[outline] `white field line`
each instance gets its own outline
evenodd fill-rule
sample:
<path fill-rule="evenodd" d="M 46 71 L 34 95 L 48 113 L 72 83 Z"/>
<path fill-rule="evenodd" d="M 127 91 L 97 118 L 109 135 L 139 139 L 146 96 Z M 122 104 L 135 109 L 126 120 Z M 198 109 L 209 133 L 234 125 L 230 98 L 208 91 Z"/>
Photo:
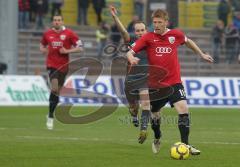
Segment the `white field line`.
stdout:
<path fill-rule="evenodd" d="M 194 128 L 195 131 L 201 130 L 202 131 L 212 131 L 221 133 L 221 131 L 223 131 L 222 133 L 225 133 L 226 131 L 226 129 L 222 128 L 208 128 L 210 129 L 202 128 Z M 0 127 L 0 130 L 32 130 L 30 129 L 39 130 L 46 130 L 46 128 L 20 128 L 4 127 Z M 65 131 L 65 129 L 54 129 L 54 131 Z M 230 131 L 230 133 L 239 133 L 239 131 Z M 168 127 L 168 129 L 176 129 L 176 127 Z"/>
<path fill-rule="evenodd" d="M 61 140 L 78 141 L 89 141 L 110 142 L 114 142 L 118 141 L 123 142 L 137 142 L 137 139 L 115 139 L 107 138 L 109 139 L 103 138 L 93 138 L 71 137 L 58 137 L 40 136 L 16 136 L 16 138 L 21 139 L 38 140 Z M 196 142 L 194 143 L 207 144 L 224 145 L 240 145 L 240 142 L 221 142 L 217 141 L 213 142 L 208 142 L 202 141 L 204 142 Z M 170 142 L 166 141 L 163 140 L 164 143 L 168 143 Z"/>
<path fill-rule="evenodd" d="M 27 130 L 34 130 L 32 129 L 37 130 L 48 130 L 45 128 L 38 128 L 40 129 L 32 128 L 16 128 L 4 127 L 0 127 L 0 131 L 11 130 L 17 130 L 15 131 L 24 130 L 22 131 Z M 197 128 L 199 129 L 195 129 L 196 132 L 197 130 L 204 131 L 208 131 L 206 130 L 210 131 L 214 131 L 214 134 L 219 135 L 225 134 L 226 132 L 223 128 L 209 129 L 201 129 Z M 237 134 L 238 136 L 239 132 L 240 131 L 235 131 L 231 132 L 228 132 L 232 134 Z M 65 129 L 54 129 L 54 131 L 65 131 Z M 175 129 L 175 127 L 168 127 L 171 129 Z"/>
<path fill-rule="evenodd" d="M 108 141 L 115 142 L 113 141 L 128 142 L 135 142 L 138 140 L 136 139 L 119 139 L 103 138 L 91 138 L 67 137 L 58 137 L 40 136 L 16 136 L 17 138 L 22 139 L 45 140 L 62 140 L 79 141 L 100 141 L 100 142 Z M 240 145 L 240 142 L 218 142 L 220 141 L 210 142 L 205 141 L 201 142 L 194 142 L 196 143 L 207 144 L 224 145 Z M 4 127 L 0 127 L 0 130 L 29 130 L 29 128 L 14 128 Z M 64 131 L 64 129 L 54 129 L 54 131 Z M 223 129 L 219 128 L 217 129 L 220 131 Z M 162 140 L 164 141 L 163 142 L 168 143 L 170 142 L 166 141 Z M 38 129 L 41 130 L 47 130 L 44 128 L 42 129 Z M 215 133 L 219 134 L 222 132 L 217 132 Z M 238 133 L 240 132 L 235 132 Z"/>
<path fill-rule="evenodd" d="M 30 139 L 30 140 L 34 139 L 38 140 L 41 139 L 39 140 L 43 139 L 42 140 L 48 139 L 46 140 L 63 140 L 78 141 L 104 141 L 102 142 L 107 141 L 109 142 L 114 141 L 119 141 L 123 142 L 126 141 L 130 142 L 137 141 L 136 139 L 117 139 L 117 140 L 109 138 L 108 139 L 104 138 L 100 139 L 102 138 L 91 138 L 75 137 L 54 137 L 38 136 L 16 136 L 16 138 L 25 139 Z"/>
<path fill-rule="evenodd" d="M 46 128 L 38 128 L 40 129 L 34 128 L 18 128 L 4 127 L 0 127 L 0 131 L 3 130 L 1 131 L 8 130 L 46 130 Z M 54 129 L 54 131 L 66 131 L 63 129 Z"/>

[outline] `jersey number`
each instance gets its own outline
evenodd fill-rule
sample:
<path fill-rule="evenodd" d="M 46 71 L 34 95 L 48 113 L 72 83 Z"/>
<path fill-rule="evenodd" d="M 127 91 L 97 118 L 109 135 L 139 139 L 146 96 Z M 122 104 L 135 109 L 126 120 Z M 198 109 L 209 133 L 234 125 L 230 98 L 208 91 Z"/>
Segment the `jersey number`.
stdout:
<path fill-rule="evenodd" d="M 179 90 L 181 97 L 185 97 L 186 95 L 184 90 L 183 89 L 179 89 Z"/>

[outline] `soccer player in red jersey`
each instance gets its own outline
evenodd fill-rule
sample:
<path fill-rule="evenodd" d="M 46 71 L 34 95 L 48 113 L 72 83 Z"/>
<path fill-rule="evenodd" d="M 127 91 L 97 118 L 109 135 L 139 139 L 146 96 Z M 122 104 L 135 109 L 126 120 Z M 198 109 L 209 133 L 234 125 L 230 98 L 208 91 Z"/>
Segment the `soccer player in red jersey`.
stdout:
<path fill-rule="evenodd" d="M 131 64 L 138 64 L 139 58 L 133 56 L 140 51 L 144 49 L 147 51 L 148 60 L 150 67 L 153 65 L 158 66 L 164 69 L 168 72 L 167 76 L 166 76 L 160 80 L 161 87 L 171 88 L 173 89 L 173 93 L 166 97 L 157 99 L 152 99 L 151 94 L 150 95 L 152 108 L 151 109 L 152 114 L 153 112 L 152 128 L 154 132 L 155 138 L 152 144 L 152 151 L 157 154 L 159 151 L 161 133 L 160 128 L 160 110 L 164 107 L 167 102 L 170 102 L 170 105 L 175 108 L 178 113 L 178 125 L 182 142 L 188 145 L 190 150 L 191 154 L 196 155 L 200 154 L 200 151 L 189 144 L 188 140 L 190 123 L 189 116 L 189 112 L 186 99 L 184 88 L 181 81 L 180 71 L 180 67 L 177 50 L 178 46 L 185 44 L 189 48 L 191 49 L 203 59 L 208 62 L 213 63 L 213 59 L 210 55 L 203 53 L 201 49 L 190 39 L 185 36 L 183 32 L 177 29 L 167 29 L 168 21 L 168 14 L 166 11 L 158 9 L 152 13 L 152 19 L 154 28 L 154 32 L 149 32 L 143 36 L 137 41 L 136 40 L 136 44 L 127 54 L 128 59 Z M 149 84 L 150 89 L 152 84 L 155 86 L 158 81 L 152 82 L 152 80 Z M 158 95 L 161 96 L 161 91 Z M 149 74 L 151 77 L 151 70 Z"/>
<path fill-rule="evenodd" d="M 75 53 L 83 51 L 82 43 L 76 33 L 69 29 L 64 26 L 63 19 L 62 15 L 55 15 L 52 19 L 52 28 L 48 30 L 44 33 L 40 43 L 40 50 L 43 54 L 47 56 L 46 61 L 46 66 L 48 71 L 50 82 L 51 88 L 51 92 L 49 100 L 49 113 L 47 117 L 47 122 L 46 124 L 48 129 L 53 129 L 54 111 L 59 101 L 59 93 L 64 83 L 66 75 L 68 71 L 69 55 L 71 53 Z"/>

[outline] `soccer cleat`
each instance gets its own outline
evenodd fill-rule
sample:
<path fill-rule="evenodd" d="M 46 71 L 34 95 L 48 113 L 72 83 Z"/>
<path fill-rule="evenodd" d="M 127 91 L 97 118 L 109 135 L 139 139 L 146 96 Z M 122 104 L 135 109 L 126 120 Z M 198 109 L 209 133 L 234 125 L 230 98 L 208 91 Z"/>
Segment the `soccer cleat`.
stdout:
<path fill-rule="evenodd" d="M 187 145 L 189 149 L 191 155 L 200 155 L 201 151 L 197 149 L 193 146 L 191 145 Z"/>
<path fill-rule="evenodd" d="M 159 153 L 160 149 L 160 139 L 154 139 L 154 140 L 152 144 L 152 152 L 155 154 Z"/>
<path fill-rule="evenodd" d="M 132 122 L 135 127 L 139 127 L 139 121 L 137 116 L 132 116 Z"/>
<path fill-rule="evenodd" d="M 52 130 L 53 129 L 53 125 L 54 119 L 53 118 L 49 118 L 47 115 L 47 122 L 46 123 L 47 129 Z"/>
<path fill-rule="evenodd" d="M 145 130 L 141 130 L 140 133 L 138 140 L 139 143 L 142 144 L 143 144 L 147 137 L 147 131 Z"/>

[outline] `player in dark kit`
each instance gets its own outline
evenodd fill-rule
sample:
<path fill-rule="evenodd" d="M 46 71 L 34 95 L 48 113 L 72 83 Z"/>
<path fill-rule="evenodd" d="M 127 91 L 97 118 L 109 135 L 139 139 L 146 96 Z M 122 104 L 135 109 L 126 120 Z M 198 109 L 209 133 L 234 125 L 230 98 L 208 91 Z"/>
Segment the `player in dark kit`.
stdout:
<path fill-rule="evenodd" d="M 63 17 L 60 15 L 55 15 L 52 19 L 52 28 L 48 30 L 44 33 L 40 43 L 40 50 L 43 54 L 47 56 L 46 60 L 46 64 L 49 76 L 51 88 L 51 92 L 49 100 L 49 113 L 47 117 L 47 121 L 46 125 L 49 130 L 53 129 L 54 111 L 59 101 L 59 93 L 64 83 L 66 75 L 68 71 L 69 55 L 71 53 L 75 53 L 83 51 L 82 43 L 78 36 L 71 30 L 65 27 L 63 21 Z"/>
<path fill-rule="evenodd" d="M 154 132 L 155 138 L 152 144 L 152 150 L 154 153 L 158 153 L 160 148 L 160 139 L 161 135 L 160 126 L 160 111 L 162 107 L 164 107 L 167 102 L 170 102 L 170 105 L 175 108 L 179 115 L 178 120 L 178 125 L 181 137 L 181 141 L 189 146 L 191 154 L 196 155 L 200 154 L 200 151 L 189 144 L 188 140 L 189 136 L 189 129 L 190 125 L 189 114 L 184 88 L 181 81 L 180 70 L 180 66 L 178 58 L 177 50 L 178 46 L 185 44 L 189 48 L 191 49 L 203 59 L 208 62 L 213 63 L 213 59 L 210 55 L 203 53 L 199 47 L 190 39 L 185 36 L 183 32 L 177 29 L 167 29 L 168 21 L 168 13 L 165 11 L 159 9 L 154 11 L 152 15 L 152 19 L 154 28 L 154 32 L 150 32 L 141 37 L 136 43 L 136 44 L 127 54 L 128 59 L 131 64 L 138 64 L 139 59 L 133 56 L 144 48 L 147 52 L 147 54 L 149 65 L 155 65 L 160 67 L 164 69 L 168 72 L 166 76 L 160 80 L 161 87 L 169 88 L 173 89 L 173 93 L 166 98 L 152 99 L 151 95 L 150 93 L 151 104 L 152 106 L 151 111 L 153 114 L 154 118 L 152 121 L 152 128 Z M 151 81 L 149 84 L 150 89 L 152 84 L 155 84 L 159 81 Z M 157 88 L 160 92 L 159 91 L 159 96 L 161 96 L 161 90 Z M 151 71 L 149 75 L 151 76 Z"/>
<path fill-rule="evenodd" d="M 131 66 L 131 64 L 128 65 L 127 73 L 125 81 L 125 92 L 129 105 L 129 111 L 132 116 L 132 120 L 134 125 L 137 127 L 139 126 L 138 114 L 139 108 L 139 102 L 140 102 L 142 110 L 140 125 L 140 134 L 138 140 L 138 142 L 142 144 L 146 139 L 147 135 L 147 128 L 150 117 L 150 102 L 149 95 L 147 87 L 147 82 L 146 77 L 147 73 L 147 69 L 146 67 L 148 64 L 145 51 L 141 52 L 136 55 L 141 60 L 139 63 L 138 67 Z M 140 21 L 135 23 L 134 26 L 134 36 L 130 36 L 129 34 L 118 18 L 116 9 L 112 6 L 110 6 L 110 11 L 113 18 L 120 32 L 123 37 L 125 43 L 129 43 L 130 47 L 134 45 L 135 41 L 147 32 L 146 27 L 144 23 Z"/>

